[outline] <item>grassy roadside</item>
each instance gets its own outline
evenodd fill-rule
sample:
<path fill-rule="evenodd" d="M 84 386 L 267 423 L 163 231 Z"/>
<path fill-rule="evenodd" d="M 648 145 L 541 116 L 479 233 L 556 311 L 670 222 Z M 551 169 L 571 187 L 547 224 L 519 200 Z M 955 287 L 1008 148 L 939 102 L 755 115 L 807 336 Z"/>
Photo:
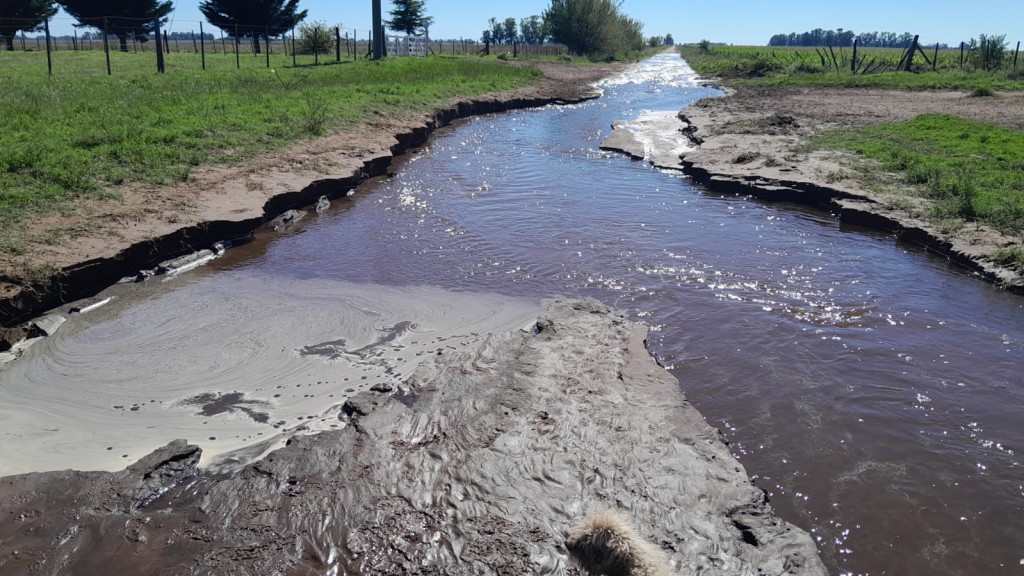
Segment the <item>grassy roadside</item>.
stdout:
<path fill-rule="evenodd" d="M 1019 240 L 1015 245 L 1003 247 L 990 256 L 997 261 L 1024 274 L 1024 132 L 944 114 L 926 114 L 909 120 L 813 135 L 802 147 L 811 150 L 839 150 L 853 153 L 863 161 L 847 162 L 848 174 L 863 185 L 893 199 L 886 205 L 932 224 L 939 231 L 954 235 L 969 224 L 981 224 Z M 757 47 L 713 47 L 709 50 L 685 46 L 679 52 L 701 75 L 718 76 L 727 84 L 750 84 L 762 87 L 866 87 L 909 90 L 932 89 L 958 90 L 980 98 L 979 102 L 999 99 L 995 91 L 1024 90 L 1024 68 L 987 72 L 964 72 L 952 62 L 953 55 L 941 56 L 935 71 L 925 70 L 917 73 L 891 72 L 876 74 L 858 74 L 807 64 L 808 58 L 799 59 L 791 55 L 798 50 Z M 899 51 L 881 51 L 873 57 L 899 58 Z"/>
<path fill-rule="evenodd" d="M 115 75 L 107 76 L 103 52 L 61 53 L 53 78 L 46 76 L 45 55 L 37 53 L 0 53 L 0 132 L 6 136 L 0 151 L 0 250 L 19 251 L 18 222 L 72 210 L 75 199 L 85 195 L 115 199 L 112 188 L 131 181 L 157 186 L 187 179 L 191 170 L 200 165 L 241 162 L 300 140 L 339 130 L 378 115 L 400 116 L 428 111 L 447 99 L 510 89 L 539 81 L 541 74 L 534 68 L 516 67 L 470 58 L 393 58 L 381 62 L 359 61 L 326 66 L 292 68 L 290 58 L 275 56 L 270 70 L 262 60 L 235 70 L 233 57 L 202 72 L 197 54 L 174 54 L 167 74 L 156 75 L 151 54 L 113 54 Z"/>
<path fill-rule="evenodd" d="M 933 201 L 930 218 L 945 223 L 945 227 L 956 227 L 959 223 L 979 221 L 1009 235 L 1024 235 L 1024 135 L 1017 131 L 945 115 L 921 115 L 909 121 L 865 127 L 857 130 L 823 134 L 811 139 L 811 144 L 819 148 L 842 149 L 879 162 L 885 170 L 900 174 L 904 183 L 918 194 Z"/>
<path fill-rule="evenodd" d="M 746 46 L 713 46 L 703 49 L 697 45 L 679 46 L 680 55 L 700 74 L 724 79 L 729 82 L 769 86 L 828 86 L 920 90 L 935 89 L 982 90 L 1024 90 L 1024 61 L 1015 70 L 1009 63 L 1002 69 L 990 72 L 973 68 L 967 64 L 961 66 L 959 51 L 949 50 L 939 52 L 934 69 L 919 56 L 911 73 L 894 71 L 901 57 L 901 51 L 897 49 L 869 48 L 859 50 L 856 65 L 857 73 L 851 72 L 852 56 L 849 50 L 820 48 L 768 47 Z"/>

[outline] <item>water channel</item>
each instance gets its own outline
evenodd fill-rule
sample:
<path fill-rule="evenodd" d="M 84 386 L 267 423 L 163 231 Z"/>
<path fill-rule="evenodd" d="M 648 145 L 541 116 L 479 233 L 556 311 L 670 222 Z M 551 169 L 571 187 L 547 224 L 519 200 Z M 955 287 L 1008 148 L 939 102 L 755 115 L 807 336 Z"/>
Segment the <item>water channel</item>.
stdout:
<path fill-rule="evenodd" d="M 938 257 L 871 231 L 845 227 L 825 212 L 710 193 L 681 176 L 597 148 L 613 121 L 676 110 L 715 91 L 696 85 L 693 73 L 678 57 L 664 54 L 605 84 L 603 98 L 585 103 L 470 119 L 439 132 L 427 146 L 400 159 L 392 176 L 369 181 L 351 197 L 282 236 L 268 232 L 205 268 L 170 280 L 113 287 L 114 304 L 71 321 L 68 327 L 0 371 L 0 474 L 71 467 L 118 469 L 177 436 L 201 444 L 211 468 L 243 462 L 277 445 L 286 435 L 335 426 L 337 407 L 347 394 L 382 382 L 399 383 L 423 356 L 467 345 L 482 333 L 522 326 L 541 309 L 543 299 L 558 295 L 595 297 L 650 326 L 650 351 L 678 380 L 690 400 L 728 439 L 734 452 L 782 516 L 811 532 L 831 572 L 838 574 L 1019 574 L 1024 568 L 1024 387 L 1024 298 L 1003 292 Z"/>

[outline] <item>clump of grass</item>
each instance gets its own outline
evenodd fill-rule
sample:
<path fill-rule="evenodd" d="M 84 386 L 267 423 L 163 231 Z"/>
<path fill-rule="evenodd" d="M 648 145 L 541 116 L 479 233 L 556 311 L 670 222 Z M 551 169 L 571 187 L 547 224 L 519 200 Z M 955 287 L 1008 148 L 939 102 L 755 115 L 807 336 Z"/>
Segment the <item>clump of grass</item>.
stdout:
<path fill-rule="evenodd" d="M 986 86 L 979 86 L 974 89 L 969 95 L 971 97 L 994 97 L 995 93 L 990 87 Z"/>
<path fill-rule="evenodd" d="M 1024 245 L 1016 245 L 1001 247 L 993 254 L 993 258 L 997 263 L 1010 268 L 1020 273 L 1024 273 Z"/>

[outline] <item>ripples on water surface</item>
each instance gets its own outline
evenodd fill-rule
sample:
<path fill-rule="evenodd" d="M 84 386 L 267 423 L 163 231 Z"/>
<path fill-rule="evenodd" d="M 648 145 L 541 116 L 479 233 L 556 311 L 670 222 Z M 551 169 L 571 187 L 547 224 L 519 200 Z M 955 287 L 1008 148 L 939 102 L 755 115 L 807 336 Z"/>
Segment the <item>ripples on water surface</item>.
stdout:
<path fill-rule="evenodd" d="M 580 105 L 519 112 L 464 121 L 401 162 L 392 178 L 373 181 L 341 205 L 288 236 L 239 250 L 181 285 L 70 332 L 51 350 L 8 368 L 0 394 L 0 410 L 12 403 L 12 374 L 39 387 L 66 386 L 79 375 L 99 372 L 92 391 L 116 396 L 149 412 L 148 393 L 134 387 L 151 373 L 166 374 L 163 412 L 186 409 L 172 398 L 210 400 L 199 392 L 245 389 L 247 403 L 201 419 L 195 430 L 176 428 L 165 437 L 186 436 L 209 449 L 207 429 L 222 427 L 235 448 L 253 444 L 285 412 L 293 428 L 304 411 L 317 423 L 331 420 L 322 396 L 343 393 L 348 383 L 334 382 L 338 366 L 296 351 L 347 336 L 349 351 L 380 340 L 401 321 L 412 321 L 430 336 L 401 335 L 390 370 L 353 364 L 348 377 L 394 378 L 448 337 L 453 348 L 480 330 L 514 326 L 532 313 L 541 298 L 555 295 L 594 296 L 651 325 L 650 349 L 679 379 L 690 400 L 727 435 L 734 451 L 783 516 L 811 531 L 833 573 L 908 574 L 1018 574 L 1024 564 L 1024 477 L 1019 452 L 1024 444 L 1020 367 L 1024 358 L 1023 299 L 1002 292 L 935 258 L 876 233 L 844 229 L 827 214 L 707 193 L 678 174 L 663 172 L 596 148 L 615 121 L 675 110 L 713 91 L 695 86 L 692 74 L 678 58 L 663 55 L 604 87 L 605 97 Z M 43 396 L 34 408 L 74 422 L 77 408 Z M 106 424 L 125 416 L 119 411 L 89 413 L 84 427 L 102 438 Z M 6 434 L 40 435 L 43 419 L 25 416 L 31 422 L 3 424 Z M 81 442 L 53 431 L 55 450 Z M 267 353 L 278 372 L 267 375 L 267 362 L 245 367 Z M 286 385 L 293 409 L 274 396 Z M 439 325 L 457 309 L 466 320 Z M 271 417 L 267 424 L 250 418 L 262 410 Z"/>

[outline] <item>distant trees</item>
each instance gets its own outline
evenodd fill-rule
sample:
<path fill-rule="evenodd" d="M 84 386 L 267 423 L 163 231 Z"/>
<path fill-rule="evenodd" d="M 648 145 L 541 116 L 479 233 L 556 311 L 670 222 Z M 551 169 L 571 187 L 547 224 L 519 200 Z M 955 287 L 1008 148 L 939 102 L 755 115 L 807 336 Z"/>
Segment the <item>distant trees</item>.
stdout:
<path fill-rule="evenodd" d="M 29 32 L 37 30 L 45 20 L 53 16 L 58 11 L 52 0 L 0 0 L 0 35 L 9 51 L 14 51 L 14 39 L 18 32 L 23 31 Z"/>
<path fill-rule="evenodd" d="M 542 17 L 550 37 L 555 41 L 565 44 L 571 52 L 592 57 L 605 56 L 642 49 L 645 41 L 642 32 L 642 23 L 623 14 L 619 10 L 622 0 L 552 0 L 549 8 L 545 10 Z"/>
<path fill-rule="evenodd" d="M 199 10 L 211 24 L 236 38 L 248 37 L 255 40 L 261 37 L 270 37 L 277 36 L 294 27 L 307 17 L 308 10 L 298 11 L 298 0 L 205 0 L 199 3 Z M 253 48 L 256 53 L 260 52 L 259 41 L 254 41 Z"/>
<path fill-rule="evenodd" d="M 664 36 L 652 36 L 647 39 L 647 44 L 649 47 L 670 46 L 674 46 L 674 40 L 671 34 L 668 34 Z"/>
<path fill-rule="evenodd" d="M 395 31 L 411 35 L 430 25 L 433 20 L 425 15 L 425 0 L 392 0 L 394 8 L 389 13 L 392 19 L 388 22 L 388 26 Z"/>
<path fill-rule="evenodd" d="M 130 36 L 145 43 L 147 35 L 155 32 L 157 19 L 164 24 L 173 8 L 173 3 L 169 0 L 60 0 L 58 4 L 79 23 L 75 26 L 88 26 L 118 37 L 121 52 L 128 52 L 128 40 Z"/>
<path fill-rule="evenodd" d="M 818 29 L 800 33 L 778 34 L 772 36 L 769 41 L 768 46 L 794 46 L 805 47 L 828 46 L 850 46 L 856 39 L 860 47 L 897 48 L 906 48 L 913 39 L 913 34 L 908 33 L 898 34 L 890 32 L 872 32 L 857 34 L 853 31 L 840 28 L 833 30 Z"/>
<path fill-rule="evenodd" d="M 543 43 L 547 35 L 542 19 L 536 14 L 520 20 L 520 37 L 524 43 L 532 45 L 538 45 Z"/>

